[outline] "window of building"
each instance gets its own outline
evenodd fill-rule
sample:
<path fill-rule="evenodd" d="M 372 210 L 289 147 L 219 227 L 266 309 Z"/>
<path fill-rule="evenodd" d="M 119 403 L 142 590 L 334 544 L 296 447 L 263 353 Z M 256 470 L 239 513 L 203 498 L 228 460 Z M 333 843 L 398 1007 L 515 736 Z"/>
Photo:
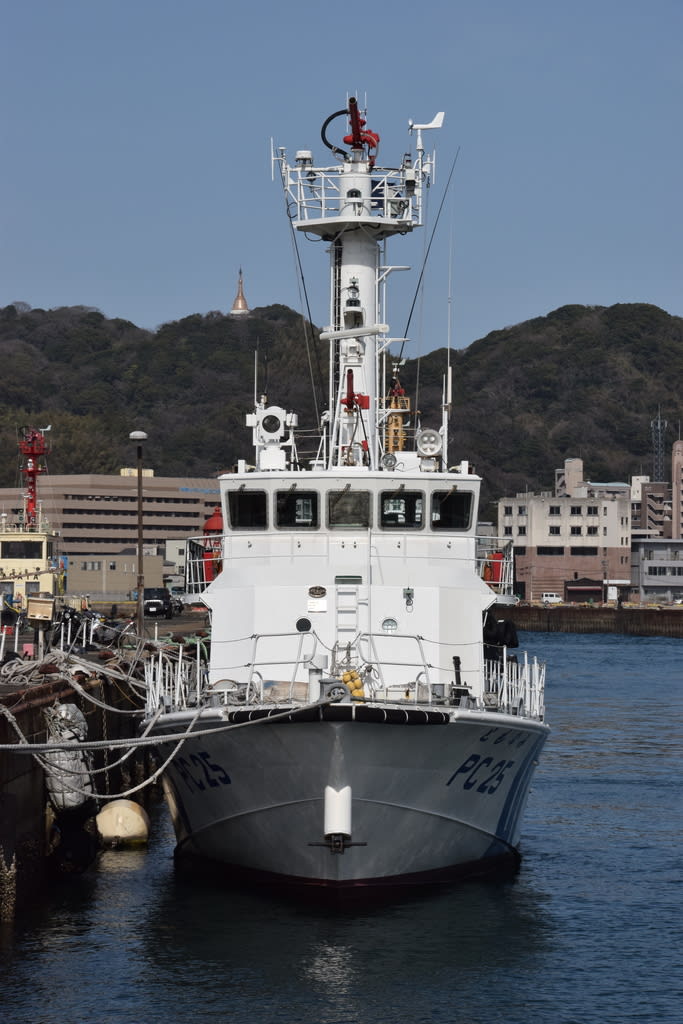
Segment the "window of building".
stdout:
<path fill-rule="evenodd" d="M 582 506 L 578 505 L 579 506 L 570 506 L 570 515 L 574 516 L 575 515 L 581 515 L 582 513 Z"/>
<path fill-rule="evenodd" d="M 597 547 L 582 546 L 580 547 L 570 547 L 570 555 L 575 556 L 580 556 L 595 557 L 598 553 Z"/>
<path fill-rule="evenodd" d="M 328 524 L 330 528 L 352 529 L 367 528 L 371 526 L 371 496 L 369 491 L 351 489 L 350 484 L 345 490 L 328 492 L 327 501 L 327 512 Z"/>
<path fill-rule="evenodd" d="M 320 526 L 319 511 L 319 494 L 314 491 L 301 491 L 293 489 L 276 492 L 276 524 L 277 528 L 302 529 L 316 529 Z"/>
<path fill-rule="evenodd" d="M 552 526 L 552 524 L 549 528 L 549 535 L 555 536 L 559 536 L 561 532 L 561 528 L 558 526 Z"/>
<path fill-rule="evenodd" d="M 537 546 L 537 554 L 540 556 L 560 556 L 564 555 L 564 546 Z"/>
<path fill-rule="evenodd" d="M 504 529 L 504 535 L 507 536 L 511 536 L 512 534 L 512 526 L 505 526 Z"/>
<path fill-rule="evenodd" d="M 594 516 L 598 515 L 598 506 L 588 506 L 587 509 L 587 513 L 585 513 L 589 516 Z"/>
<path fill-rule="evenodd" d="M 233 529 L 267 529 L 267 497 L 265 491 L 240 489 L 228 492 L 228 511 L 230 524 Z"/>
<path fill-rule="evenodd" d="M 464 492 L 453 489 L 447 491 L 434 491 L 431 498 L 431 527 L 435 530 L 467 530 L 471 524 L 473 501 L 473 496 L 471 492 Z"/>
<path fill-rule="evenodd" d="M 421 491 L 404 491 L 385 491 L 380 493 L 380 526 L 384 529 L 421 529 L 423 525 L 423 517 L 424 499 Z"/>
<path fill-rule="evenodd" d="M 512 510 L 513 512 L 512 506 L 504 506 L 504 515 L 508 516 L 512 514 Z"/>
<path fill-rule="evenodd" d="M 527 514 L 527 506 L 525 505 L 522 505 L 518 506 L 518 515 L 522 516 L 526 516 Z"/>
<path fill-rule="evenodd" d="M 570 534 L 573 536 L 580 536 L 582 533 L 582 527 L 580 526 L 572 526 L 570 529 Z"/>
<path fill-rule="evenodd" d="M 598 527 L 596 526 L 587 526 L 586 531 L 587 535 L 589 535 L 593 536 L 598 534 Z"/>
<path fill-rule="evenodd" d="M 526 546 L 516 545 L 514 547 L 514 551 L 517 556 L 526 556 Z"/>
<path fill-rule="evenodd" d="M 518 535 L 523 536 L 527 535 L 526 534 L 526 526 L 521 524 L 518 528 Z"/>
<path fill-rule="evenodd" d="M 549 515 L 561 515 L 561 506 L 554 505 L 549 507 Z"/>

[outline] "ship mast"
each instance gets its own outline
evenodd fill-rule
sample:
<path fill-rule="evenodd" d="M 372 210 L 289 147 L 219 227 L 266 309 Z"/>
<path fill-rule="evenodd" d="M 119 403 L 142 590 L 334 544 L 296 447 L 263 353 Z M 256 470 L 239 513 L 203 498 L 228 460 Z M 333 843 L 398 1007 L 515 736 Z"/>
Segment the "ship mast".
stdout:
<path fill-rule="evenodd" d="M 390 236 L 408 233 L 422 224 L 422 193 L 433 171 L 433 160 L 425 155 L 420 130 L 442 125 L 442 113 L 429 125 L 409 125 L 417 134 L 416 157 L 407 152 L 399 168 L 380 168 L 376 164 L 379 135 L 368 129 L 355 98 L 351 97 L 346 108 L 329 116 L 322 127 L 322 140 L 340 163 L 333 167 L 314 167 L 310 150 L 297 151 L 294 168 L 287 164 L 284 150 L 278 150 L 276 156 L 295 229 L 329 242 L 330 268 L 330 298 L 329 325 L 320 336 L 330 344 L 330 355 L 327 468 L 350 466 L 378 468 L 385 449 L 385 408 L 379 397 L 379 357 L 389 345 L 388 328 L 383 322 L 382 285 L 391 268 L 381 266 L 385 242 Z M 328 140 L 327 129 L 339 116 L 348 118 L 348 132 L 341 141 L 346 149 Z"/>
<path fill-rule="evenodd" d="M 17 443 L 22 457 L 22 463 L 20 469 L 24 482 L 24 529 L 29 530 L 36 530 L 38 526 L 37 477 L 47 471 L 43 460 L 48 450 L 45 434 L 50 428 L 38 429 L 30 427 L 23 427 L 21 437 Z"/>

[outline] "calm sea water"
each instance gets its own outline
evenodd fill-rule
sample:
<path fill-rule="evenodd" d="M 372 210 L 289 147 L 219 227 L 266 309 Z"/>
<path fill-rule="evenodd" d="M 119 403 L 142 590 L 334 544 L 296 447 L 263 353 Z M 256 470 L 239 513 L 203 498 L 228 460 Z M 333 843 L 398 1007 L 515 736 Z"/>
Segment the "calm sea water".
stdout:
<path fill-rule="evenodd" d="M 554 730 L 538 770 L 526 817 L 521 873 L 511 882 L 462 884 L 388 905 L 335 913 L 243 890 L 217 889 L 203 880 L 177 877 L 172 862 L 173 837 L 162 805 L 154 811 L 154 837 L 147 851 L 106 852 L 92 872 L 57 889 L 48 904 L 3 936 L 0 1019 L 8 1024 L 227 1022 L 315 1022 L 319 1024 L 538 1024 L 674 1023 L 683 1020 L 682 796 L 683 641 L 590 635 L 522 634 L 523 643 L 549 661 L 547 712 Z"/>

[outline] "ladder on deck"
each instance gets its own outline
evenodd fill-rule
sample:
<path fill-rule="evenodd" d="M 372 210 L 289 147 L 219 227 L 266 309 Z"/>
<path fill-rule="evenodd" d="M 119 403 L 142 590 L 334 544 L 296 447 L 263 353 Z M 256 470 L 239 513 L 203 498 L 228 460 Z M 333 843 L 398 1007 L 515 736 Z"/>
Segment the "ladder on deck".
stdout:
<path fill-rule="evenodd" d="M 342 583 L 337 582 L 336 587 L 335 630 L 336 641 L 335 646 L 335 662 L 340 663 L 350 658 L 353 663 L 356 650 L 358 637 L 361 631 L 360 618 L 360 605 L 364 603 L 360 595 L 361 584 L 354 582 Z"/>

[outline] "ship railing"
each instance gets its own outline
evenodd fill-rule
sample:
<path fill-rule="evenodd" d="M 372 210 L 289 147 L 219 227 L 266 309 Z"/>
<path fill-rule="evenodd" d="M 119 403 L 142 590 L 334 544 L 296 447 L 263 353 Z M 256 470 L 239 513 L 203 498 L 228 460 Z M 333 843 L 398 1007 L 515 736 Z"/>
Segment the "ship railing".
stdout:
<path fill-rule="evenodd" d="M 430 641 L 418 634 L 388 633 L 368 633 L 360 633 L 358 640 L 358 653 L 365 665 L 371 669 L 375 682 L 372 688 L 375 695 L 382 694 L 385 699 L 420 704 L 428 703 L 457 705 L 467 707 L 476 704 L 475 688 L 467 683 L 468 672 L 460 667 L 460 659 L 455 653 L 460 649 L 457 644 L 439 645 L 452 648 L 453 657 L 449 666 L 436 665 L 429 660 L 425 648 Z M 384 652 L 380 653 L 378 642 L 383 646 L 388 642 L 402 642 L 405 650 L 405 641 L 412 642 L 416 650 L 416 658 L 397 653 L 395 657 L 386 657 Z M 405 681 L 395 682 L 386 679 L 385 669 L 399 669 L 406 677 Z"/>
<path fill-rule="evenodd" d="M 330 167 L 314 167 L 309 165 L 303 168 L 283 166 L 283 185 L 293 219 L 298 221 L 321 220 L 343 216 L 348 214 L 362 218 L 370 216 L 386 219 L 409 221 L 416 226 L 421 225 L 421 187 L 407 189 L 404 169 L 373 167 L 370 197 L 355 196 L 349 197 L 346 193 L 348 178 L 341 165 Z"/>
<path fill-rule="evenodd" d="M 252 684 L 256 681 L 255 676 L 260 679 L 260 691 L 257 695 L 263 698 L 264 693 L 263 678 L 260 670 L 272 668 L 276 666 L 291 666 L 289 673 L 290 677 L 287 681 L 292 692 L 298 676 L 312 665 L 316 654 L 318 642 L 315 632 L 287 632 L 285 633 L 263 634 L 254 635 L 251 661 L 252 671 Z M 284 658 L 281 653 L 276 659 L 266 659 L 257 656 L 259 644 L 263 645 L 267 641 L 275 640 L 279 642 L 288 639 L 296 639 L 296 657 L 292 659 Z M 305 650 L 307 642 L 310 649 Z"/>
<path fill-rule="evenodd" d="M 343 655 L 335 648 L 330 649 L 313 631 L 259 634 L 221 642 L 220 664 L 216 663 L 217 644 L 213 642 L 214 674 L 220 676 L 206 688 L 208 694 L 225 703 L 242 702 L 247 704 L 288 700 L 305 700 L 327 674 L 340 679 L 346 669 L 355 669 L 365 676 L 366 699 L 417 703 L 455 703 L 470 706 L 475 699 L 471 689 L 456 677 L 454 686 L 454 668 L 432 664 L 425 648 L 430 642 L 420 635 L 358 633 L 352 642 L 343 645 Z M 403 641 L 403 650 L 396 646 L 394 656 L 386 650 L 386 641 Z"/>
<path fill-rule="evenodd" d="M 378 678 L 380 686 L 385 691 L 392 685 L 387 686 L 384 671 L 384 667 L 415 669 L 419 671 L 427 687 L 431 688 L 431 678 L 430 671 L 434 666 L 427 661 L 424 650 L 423 638 L 415 634 L 403 634 L 371 633 L 360 633 L 358 640 L 358 648 L 359 654 L 364 663 L 372 667 Z M 404 645 L 407 640 L 417 647 L 418 659 L 414 660 L 402 657 L 395 660 L 391 660 L 379 655 L 377 640 L 390 643 L 395 641 Z M 405 684 L 400 684 L 397 689 L 406 690 Z M 418 687 L 414 689 L 416 696 Z"/>
<path fill-rule="evenodd" d="M 538 661 L 537 657 L 530 658 L 527 652 L 523 653 L 521 661 L 514 655 L 509 657 L 507 648 L 503 648 L 500 660 L 486 660 L 484 664 L 484 704 L 487 709 L 543 720 L 544 710 L 545 664 Z"/>
<path fill-rule="evenodd" d="M 220 676 L 207 686 L 207 695 L 223 703 L 243 702 L 249 704 L 287 700 L 298 701 L 307 699 L 310 674 L 319 660 L 319 640 L 315 632 L 290 632 L 254 634 L 250 636 L 212 643 L 213 661 L 213 674 Z"/>
<path fill-rule="evenodd" d="M 193 595 L 200 595 L 221 570 L 224 535 L 215 535 L 202 535 L 188 538 L 186 542 L 185 581 L 185 593 Z"/>
<path fill-rule="evenodd" d="M 145 659 L 144 664 L 146 695 L 146 710 L 149 715 L 161 707 L 167 710 L 174 709 L 178 710 L 197 705 L 207 688 L 208 677 L 207 666 L 207 651 L 200 637 L 194 643 L 174 645 L 160 642 L 150 657 Z"/>
<path fill-rule="evenodd" d="M 514 547 L 511 539 L 484 535 L 475 536 L 476 548 L 475 560 L 477 573 L 484 580 L 494 593 L 501 595 L 512 595 L 514 587 Z"/>

